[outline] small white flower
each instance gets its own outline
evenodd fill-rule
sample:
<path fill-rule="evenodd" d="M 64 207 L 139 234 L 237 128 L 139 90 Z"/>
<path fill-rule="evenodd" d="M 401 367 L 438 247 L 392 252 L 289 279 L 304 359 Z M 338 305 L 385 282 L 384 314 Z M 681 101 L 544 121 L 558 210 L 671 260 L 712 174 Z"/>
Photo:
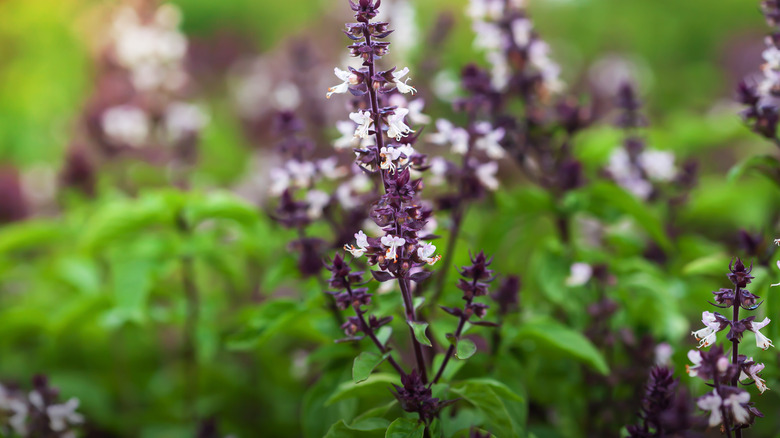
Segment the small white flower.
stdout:
<path fill-rule="evenodd" d="M 777 70 L 780 69 L 780 51 L 774 45 L 770 45 L 767 49 L 763 51 L 762 56 L 766 62 L 766 68 L 773 69 Z"/>
<path fill-rule="evenodd" d="M 462 128 L 457 128 L 449 121 L 445 119 L 437 119 L 436 124 L 437 132 L 428 136 L 428 140 L 433 144 L 442 145 L 450 144 L 454 153 L 464 155 L 468 150 L 469 136 L 467 131 Z"/>
<path fill-rule="evenodd" d="M 333 145 L 335 149 L 339 150 L 357 147 L 359 145 L 359 141 L 355 137 L 355 124 L 351 121 L 336 121 L 336 127 L 341 135 L 338 139 L 334 140 Z"/>
<path fill-rule="evenodd" d="M 404 245 L 406 243 L 404 238 L 396 236 L 390 235 L 385 235 L 380 239 L 381 244 L 387 247 L 386 254 L 386 258 L 391 259 L 395 261 L 397 260 L 397 248 Z"/>
<path fill-rule="evenodd" d="M 592 266 L 590 264 L 582 262 L 578 262 L 572 264 L 570 268 L 570 274 L 565 281 L 565 284 L 570 287 L 582 286 L 588 282 L 592 276 L 593 272 Z"/>
<path fill-rule="evenodd" d="M 664 342 L 657 345 L 654 350 L 655 362 L 656 366 L 667 366 L 670 364 L 670 360 L 673 354 L 674 350 L 669 343 Z"/>
<path fill-rule="evenodd" d="M 410 127 L 405 124 L 404 119 L 409 112 L 409 110 L 405 108 L 396 108 L 393 114 L 387 116 L 387 120 L 388 128 L 387 132 L 388 136 L 397 140 L 400 141 L 402 137 L 414 132 Z"/>
<path fill-rule="evenodd" d="M 361 230 L 354 235 L 356 241 L 357 247 L 347 244 L 344 247 L 345 250 L 349 252 L 355 257 L 361 257 L 366 251 L 368 246 L 367 237 L 364 232 Z"/>
<path fill-rule="evenodd" d="M 409 144 L 404 144 L 395 148 L 403 155 L 399 159 L 399 164 L 404 165 L 408 162 L 411 157 L 416 153 L 415 149 Z"/>
<path fill-rule="evenodd" d="M 497 51 L 501 49 L 504 36 L 499 26 L 495 25 L 496 24 L 480 21 L 476 21 L 471 25 L 476 35 L 473 45 L 477 50 L 481 49 L 491 51 Z"/>
<path fill-rule="evenodd" d="M 753 363 L 743 369 L 740 373 L 739 381 L 750 379 L 753 380 L 756 385 L 757 389 L 762 393 L 769 389 L 766 384 L 764 379 L 757 375 L 764 369 L 765 365 L 757 363 Z M 753 358 L 749 357 L 746 362 L 753 362 Z"/>
<path fill-rule="evenodd" d="M 399 71 L 394 71 L 392 74 L 394 79 L 394 83 L 399 92 L 404 94 L 411 93 L 413 96 L 417 90 L 413 87 L 406 84 L 411 78 L 407 78 L 404 82 L 400 80 L 409 73 L 408 66 Z"/>
<path fill-rule="evenodd" d="M 316 166 L 323 177 L 327 179 L 337 179 L 343 177 L 347 174 L 347 169 L 341 166 L 338 166 L 338 157 L 330 157 L 318 161 Z"/>
<path fill-rule="evenodd" d="M 488 53 L 486 56 L 487 61 L 491 66 L 491 85 L 498 90 L 501 91 L 505 90 L 509 83 L 511 76 L 511 70 L 506 58 L 501 52 L 494 51 Z"/>
<path fill-rule="evenodd" d="M 47 407 L 46 412 L 50 420 L 50 426 L 53 431 L 57 432 L 61 432 L 65 430 L 69 424 L 73 425 L 83 423 L 84 417 L 75 411 L 79 406 L 79 400 L 76 398 L 71 398 L 66 403 L 53 405 Z"/>
<path fill-rule="evenodd" d="M 429 243 L 425 243 L 418 247 L 417 252 L 419 258 L 427 263 L 427 264 L 432 265 L 442 258 L 440 255 L 433 256 L 436 250 L 435 245 Z"/>
<path fill-rule="evenodd" d="M 696 339 L 700 341 L 698 348 L 707 347 L 713 344 L 716 340 L 716 333 L 722 329 L 721 324 L 714 313 L 705 310 L 702 314 L 702 321 L 705 325 L 705 327 L 697 331 L 690 332 Z"/>
<path fill-rule="evenodd" d="M 475 174 L 477 178 L 482 186 L 489 190 L 496 190 L 499 186 L 499 182 L 496 176 L 498 169 L 498 165 L 495 161 L 491 161 L 478 166 L 475 170 Z"/>
<path fill-rule="evenodd" d="M 430 174 L 431 176 L 426 182 L 430 183 L 433 186 L 437 186 L 442 185 L 445 181 L 445 177 L 448 169 L 447 160 L 438 156 L 434 156 L 430 161 Z"/>
<path fill-rule="evenodd" d="M 306 193 L 306 201 L 308 204 L 307 213 L 307 217 L 312 220 L 320 218 L 325 207 L 329 203 L 330 199 L 328 194 L 319 190 L 312 190 Z"/>
<path fill-rule="evenodd" d="M 504 12 L 504 0 L 470 0 L 467 10 L 467 15 L 473 19 L 490 19 L 495 20 L 501 18 Z"/>
<path fill-rule="evenodd" d="M 488 157 L 492 159 L 502 159 L 505 155 L 505 151 L 499 142 L 504 138 L 505 132 L 503 128 L 497 128 L 497 129 L 487 132 L 475 141 L 475 148 L 485 151 Z"/>
<path fill-rule="evenodd" d="M 731 394 L 722 401 L 724 406 L 731 409 L 736 423 L 741 424 L 747 423 L 750 417 L 747 409 L 743 406 L 749 402 L 750 398 L 750 394 L 746 391 L 735 394 Z"/>
<path fill-rule="evenodd" d="M 278 168 L 274 168 L 270 170 L 270 175 L 271 185 L 269 191 L 272 196 L 280 196 L 283 192 L 289 188 L 291 180 L 289 174 L 283 169 Z"/>
<path fill-rule="evenodd" d="M 696 377 L 698 373 L 697 369 L 701 366 L 702 358 L 700 350 L 689 350 L 687 355 L 689 360 L 692 362 L 692 366 L 686 364 L 686 372 L 692 377 Z"/>
<path fill-rule="evenodd" d="M 762 349 L 766 350 L 773 345 L 772 341 L 760 332 L 759 330 L 763 328 L 768 325 L 771 320 L 766 316 L 763 321 L 757 323 L 756 321 L 751 322 L 751 326 L 749 329 L 755 333 L 756 341 L 757 346 Z"/>
<path fill-rule="evenodd" d="M 658 181 L 667 182 L 673 180 L 676 174 L 676 170 L 674 165 L 675 157 L 673 153 L 666 151 L 648 150 L 641 153 L 638 158 L 638 163 L 650 179 Z"/>
<path fill-rule="evenodd" d="M 176 102 L 166 107 L 165 120 L 165 127 L 168 138 L 172 141 L 178 141 L 188 135 L 196 133 L 200 131 L 208 124 L 209 118 L 204 111 L 196 105 L 182 102 Z"/>
<path fill-rule="evenodd" d="M 431 117 L 427 115 L 422 113 L 425 103 L 423 99 L 419 98 L 409 102 L 407 106 L 409 113 L 408 117 L 410 121 L 414 124 L 429 124 L 431 121 Z"/>
<path fill-rule="evenodd" d="M 150 123 L 146 112 L 135 106 L 131 105 L 122 105 L 109 108 L 103 114 L 101 120 L 101 124 L 103 131 L 110 140 L 133 147 L 138 147 L 147 141 L 150 131 Z"/>
<path fill-rule="evenodd" d="M 775 244 L 776 244 L 780 245 L 780 239 L 775 239 Z M 772 284 L 770 285 L 771 287 L 780 286 L 780 283 L 776 283 L 778 284 Z M 780 270 L 780 261 L 779 259 L 776 263 L 776 264 Z"/>
<path fill-rule="evenodd" d="M 709 419 L 709 426 L 714 427 L 722 423 L 722 418 L 721 409 L 722 400 L 720 396 L 714 391 L 713 392 L 705 395 L 698 399 L 697 404 L 700 409 L 711 412 Z"/>
<path fill-rule="evenodd" d="M 780 239 L 774 239 L 774 244 L 780 246 Z M 780 267 L 780 264 L 777 265 Z"/>
<path fill-rule="evenodd" d="M 285 165 L 287 171 L 292 180 L 293 183 L 296 188 L 305 188 L 310 186 L 316 175 L 316 167 L 312 162 L 306 161 L 302 162 L 295 160 L 289 160 Z"/>
<path fill-rule="evenodd" d="M 355 113 L 350 113 L 350 119 L 355 122 L 358 126 L 355 131 L 354 136 L 361 138 L 367 138 L 369 135 L 368 131 L 373 123 L 373 119 L 371 117 L 371 113 L 367 111 L 360 110 Z"/>
<path fill-rule="evenodd" d="M 522 48 L 527 46 L 529 44 L 531 37 L 531 33 L 533 26 L 532 22 L 526 18 L 520 18 L 515 20 L 511 24 L 512 32 L 514 41 L 516 45 Z"/>
<path fill-rule="evenodd" d="M 380 168 L 387 170 L 389 170 L 394 173 L 396 169 L 396 165 L 393 163 L 399 158 L 401 154 L 401 150 L 399 148 L 389 147 L 382 147 L 380 150 Z"/>
<path fill-rule="evenodd" d="M 339 79 L 343 81 L 342 83 L 335 86 L 328 88 L 329 92 L 326 94 L 326 98 L 330 98 L 334 94 L 342 94 L 347 92 L 350 85 L 357 85 L 359 82 L 359 77 L 355 74 L 348 71 L 342 70 L 337 67 L 334 68 L 334 73 Z"/>

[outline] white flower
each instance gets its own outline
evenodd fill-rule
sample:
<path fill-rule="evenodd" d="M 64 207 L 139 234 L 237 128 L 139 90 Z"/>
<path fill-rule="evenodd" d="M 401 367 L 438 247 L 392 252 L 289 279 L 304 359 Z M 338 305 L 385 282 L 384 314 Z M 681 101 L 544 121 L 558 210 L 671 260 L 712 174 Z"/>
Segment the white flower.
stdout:
<path fill-rule="evenodd" d="M 416 152 L 414 148 L 409 144 L 404 144 L 395 148 L 403 155 L 399 159 L 399 165 L 405 165 L 409 160 Z"/>
<path fill-rule="evenodd" d="M 385 235 L 380 240 L 381 244 L 387 247 L 386 254 L 386 258 L 394 260 L 397 260 L 397 248 L 404 245 L 406 243 L 404 238 L 396 236 L 390 235 Z"/>
<path fill-rule="evenodd" d="M 289 160 L 285 166 L 289 175 L 292 179 L 293 184 L 297 188 L 305 188 L 310 186 L 316 175 L 316 167 L 312 162 L 306 161 L 302 162 L 295 160 Z"/>
<path fill-rule="evenodd" d="M 291 180 L 289 174 L 284 169 L 278 168 L 274 168 L 270 170 L 270 175 L 271 185 L 269 189 L 269 193 L 273 196 L 278 196 L 282 194 L 285 190 L 289 188 Z"/>
<path fill-rule="evenodd" d="M 756 321 L 751 322 L 751 326 L 749 329 L 755 333 L 756 341 L 757 346 L 761 349 L 766 350 L 773 345 L 772 341 L 760 332 L 759 330 L 765 327 L 771 320 L 766 316 L 763 321 L 757 323 Z"/>
<path fill-rule="evenodd" d="M 700 350 L 689 350 L 687 355 L 689 360 L 690 360 L 694 366 L 686 365 L 686 372 L 692 377 L 696 377 L 698 373 L 697 369 L 701 366 L 702 358 Z"/>
<path fill-rule="evenodd" d="M 766 384 L 764 379 L 757 375 L 764 369 L 765 364 L 754 363 L 744 368 L 740 373 L 739 381 L 751 379 L 755 382 L 757 389 L 762 393 L 769 389 Z M 753 362 L 753 358 L 749 357 L 746 362 Z"/>
<path fill-rule="evenodd" d="M 638 169 L 631 163 L 629 155 L 622 147 L 615 148 L 609 158 L 607 169 L 612 176 L 616 183 L 640 199 L 647 199 L 651 194 L 653 189 L 652 184 L 644 179 Z"/>
<path fill-rule="evenodd" d="M 570 268 L 570 274 L 565 281 L 565 285 L 572 287 L 581 286 L 587 283 L 590 279 L 593 273 L 592 266 L 586 263 L 582 262 L 578 262 L 572 264 Z"/>
<path fill-rule="evenodd" d="M 196 133 L 203 129 L 208 122 L 209 118 L 204 111 L 195 105 L 182 102 L 176 102 L 171 104 L 166 108 L 165 119 L 165 127 L 168 138 L 173 141 L 178 141 L 188 135 Z"/>
<path fill-rule="evenodd" d="M 409 113 L 408 117 L 410 121 L 414 124 L 429 124 L 431 120 L 430 116 L 422 113 L 425 103 L 423 99 L 419 98 L 409 102 L 407 106 Z"/>
<path fill-rule="evenodd" d="M 673 153 L 666 151 L 648 150 L 641 153 L 638 158 L 638 163 L 650 179 L 664 182 L 668 182 L 675 178 L 676 172 L 674 165 L 675 157 Z"/>
<path fill-rule="evenodd" d="M 140 146 L 147 141 L 150 131 L 150 123 L 146 112 L 135 106 L 129 105 L 121 105 L 107 109 L 103 114 L 101 120 L 101 125 L 104 132 L 110 140 L 130 146 L 135 147 Z"/>
<path fill-rule="evenodd" d="M 475 170 L 475 175 L 479 181 L 482 186 L 489 190 L 496 190 L 499 186 L 499 182 L 495 176 L 496 176 L 498 169 L 498 163 L 491 161 L 478 166 Z"/>
<path fill-rule="evenodd" d="M 349 252 L 355 257 L 359 257 L 363 255 L 367 249 L 368 246 L 367 237 L 364 232 L 361 230 L 354 235 L 356 241 L 357 247 L 347 244 L 344 247 L 345 250 Z"/>
<path fill-rule="evenodd" d="M 495 20 L 501 18 L 504 12 L 504 4 L 503 0 L 470 0 L 467 10 L 467 15 L 473 19 L 491 19 Z"/>
<path fill-rule="evenodd" d="M 504 138 L 505 132 L 503 128 L 497 128 L 497 129 L 487 132 L 475 141 L 475 148 L 485 151 L 488 157 L 492 159 L 502 159 L 505 155 L 505 151 L 499 142 Z"/>
<path fill-rule="evenodd" d="M 402 137 L 410 133 L 414 132 L 410 127 L 405 124 L 404 119 L 409 112 L 409 110 L 405 108 L 396 108 L 393 114 L 387 116 L 387 120 L 388 128 L 387 132 L 388 136 L 397 140 L 400 141 Z"/>
<path fill-rule="evenodd" d="M 673 354 L 674 350 L 669 343 L 664 342 L 657 345 L 654 350 L 655 362 L 656 366 L 667 366 L 670 364 L 670 360 Z"/>
<path fill-rule="evenodd" d="M 355 74 L 349 71 L 342 70 L 337 67 L 334 68 L 334 73 L 339 79 L 343 81 L 342 83 L 335 86 L 328 88 L 329 92 L 326 94 L 326 98 L 330 98 L 334 94 L 342 94 L 348 91 L 350 85 L 357 85 L 359 82 L 359 77 Z"/>
<path fill-rule="evenodd" d="M 442 145 L 451 144 L 453 153 L 464 155 L 468 150 L 469 144 L 469 136 L 467 131 L 462 128 L 457 128 L 449 121 L 445 119 L 438 119 L 436 122 L 437 133 L 432 134 L 428 136 L 428 140 L 433 144 Z"/>
<path fill-rule="evenodd" d="M 401 150 L 390 146 L 391 147 L 382 147 L 380 150 L 380 168 L 384 169 L 389 170 L 394 173 L 396 168 L 395 164 L 392 162 L 399 159 L 401 154 Z"/>
<path fill-rule="evenodd" d="M 723 405 L 731 410 L 736 423 L 743 424 L 747 423 L 750 417 L 747 409 L 743 406 L 749 402 L 750 398 L 750 395 L 746 390 L 739 393 L 730 395 L 723 400 Z"/>
<path fill-rule="evenodd" d="M 775 239 L 775 244 L 776 244 L 780 245 L 780 239 Z M 780 283 L 776 283 L 778 284 L 772 284 L 769 286 L 773 287 L 776 286 L 780 286 Z M 779 269 L 780 269 L 780 261 L 779 259 L 776 263 Z"/>
<path fill-rule="evenodd" d="M 431 176 L 426 182 L 430 183 L 432 186 L 436 186 L 440 185 L 444 183 L 448 167 L 447 162 L 444 158 L 438 156 L 434 156 L 430 161 L 430 172 Z"/>
<path fill-rule="evenodd" d="M 780 246 L 780 239 L 774 239 L 774 244 Z M 780 264 L 777 265 L 780 267 Z"/>
<path fill-rule="evenodd" d="M 515 20 L 511 23 L 511 27 L 514 41 L 516 45 L 522 48 L 527 46 L 530 43 L 531 33 L 533 26 L 532 22 L 526 18 L 520 18 Z"/>
<path fill-rule="evenodd" d="M 770 45 L 767 49 L 763 51 L 762 56 L 766 62 L 766 67 L 772 69 L 776 70 L 780 69 L 780 51 L 774 45 Z"/>
<path fill-rule="evenodd" d="M 347 169 L 338 165 L 338 157 L 330 157 L 317 161 L 317 167 L 319 172 L 324 178 L 331 179 L 337 179 L 343 177 L 347 174 Z"/>
<path fill-rule="evenodd" d="M 482 49 L 490 51 L 497 51 L 501 49 L 504 36 L 499 26 L 495 25 L 496 24 L 481 21 L 477 21 L 472 24 L 473 31 L 475 32 L 476 36 L 473 44 L 475 49 Z"/>
<path fill-rule="evenodd" d="M 308 204 L 307 213 L 307 217 L 312 220 L 320 218 L 324 208 L 329 203 L 330 199 L 328 194 L 319 190 L 312 190 L 306 193 L 306 201 Z"/>
<path fill-rule="evenodd" d="M 53 431 L 57 432 L 61 432 L 65 430 L 69 424 L 83 424 L 84 417 L 74 411 L 79 407 L 79 400 L 76 398 L 71 398 L 66 403 L 53 405 L 46 408 L 46 412 L 50 420 L 50 426 Z"/>
<path fill-rule="evenodd" d="M 433 256 L 436 250 L 435 245 L 429 243 L 425 243 L 418 247 L 417 252 L 419 258 L 427 263 L 427 264 L 432 265 L 442 258 L 440 255 Z"/>
<path fill-rule="evenodd" d="M 501 91 L 505 90 L 511 77 L 511 72 L 510 67 L 504 55 L 497 51 L 489 52 L 486 56 L 487 61 L 491 66 L 491 85 L 498 90 Z"/>
<path fill-rule="evenodd" d="M 333 147 L 338 150 L 357 147 L 359 143 L 355 136 L 355 124 L 350 121 L 337 121 L 336 124 L 337 129 L 341 135 L 338 139 L 334 140 Z"/>
<path fill-rule="evenodd" d="M 371 113 L 367 111 L 360 110 L 355 113 L 350 113 L 349 117 L 353 121 L 358 125 L 354 133 L 354 137 L 367 138 L 369 135 L 368 131 L 373 123 L 373 119 L 371 117 Z"/>
<path fill-rule="evenodd" d="M 714 427 L 722 423 L 721 407 L 722 399 L 714 390 L 713 392 L 705 395 L 698 399 L 697 404 L 700 409 L 711 412 L 709 419 L 709 426 Z"/>
<path fill-rule="evenodd" d="M 406 84 L 411 78 L 407 78 L 404 82 L 400 80 L 409 73 L 408 67 L 406 67 L 399 71 L 394 71 L 392 74 L 394 79 L 394 83 L 399 92 L 404 94 L 411 93 L 413 96 L 416 92 L 416 89 L 413 87 Z"/>
<path fill-rule="evenodd" d="M 0 411 L 5 411 L 11 413 L 8 423 L 16 433 L 22 436 L 27 436 L 27 431 L 26 424 L 28 412 L 28 407 L 26 403 L 14 397 L 8 392 L 4 386 L 0 385 Z"/>
<path fill-rule="evenodd" d="M 690 332 L 696 339 L 700 341 L 698 348 L 707 347 L 713 344 L 716 340 L 716 333 L 722 329 L 721 324 L 715 314 L 706 310 L 702 314 L 702 321 L 705 325 L 705 327 L 697 331 Z"/>

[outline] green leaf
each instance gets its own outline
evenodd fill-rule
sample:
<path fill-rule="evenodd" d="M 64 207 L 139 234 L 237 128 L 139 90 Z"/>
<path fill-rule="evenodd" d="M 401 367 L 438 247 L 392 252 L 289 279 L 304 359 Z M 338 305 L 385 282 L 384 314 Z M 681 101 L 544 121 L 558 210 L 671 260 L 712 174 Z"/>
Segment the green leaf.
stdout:
<path fill-rule="evenodd" d="M 755 170 L 757 171 L 776 184 L 780 186 L 780 161 L 775 157 L 767 155 L 762 155 L 760 156 L 753 156 L 741 162 L 733 167 L 728 173 L 727 180 L 730 182 L 734 182 L 744 175 L 750 170 Z"/>
<path fill-rule="evenodd" d="M 211 193 L 204 197 L 193 197 L 188 201 L 187 210 L 188 217 L 193 225 L 195 225 L 205 220 L 214 219 L 226 219 L 235 221 L 244 226 L 250 226 L 256 224 L 259 220 L 258 210 L 242 199 L 232 194 L 225 192 Z"/>
<path fill-rule="evenodd" d="M 361 383 L 356 384 L 352 381 L 343 382 L 337 388 L 325 404 L 327 406 L 342 400 L 357 397 L 374 395 L 387 393 L 387 388 L 393 383 L 398 384 L 399 380 L 397 376 L 393 374 L 381 373 L 374 373 Z"/>
<path fill-rule="evenodd" d="M 490 387 L 497 395 L 506 400 L 519 401 L 517 402 L 523 401 L 523 398 L 503 383 L 491 378 L 473 378 L 453 384 L 454 387 L 460 387 L 466 385 Z"/>
<path fill-rule="evenodd" d="M 288 326 L 305 310 L 299 302 L 291 300 L 281 299 L 266 302 L 257 308 L 241 330 L 229 336 L 226 343 L 228 349 L 240 351 L 253 349 L 271 338 L 274 334 Z"/>
<path fill-rule="evenodd" d="M 473 341 L 467 338 L 462 338 L 457 340 L 456 350 L 456 354 L 455 354 L 458 359 L 464 360 L 469 358 L 475 354 L 477 350 L 477 348 Z"/>
<path fill-rule="evenodd" d="M 423 423 L 413 420 L 405 418 L 398 418 L 394 421 L 393 421 L 387 429 L 385 436 L 387 438 L 423 438 L 425 427 Z"/>
<path fill-rule="evenodd" d="M 723 267 L 728 265 L 730 259 L 728 256 L 722 253 L 717 253 L 698 258 L 698 259 L 693 260 L 684 266 L 682 272 L 686 275 L 703 275 L 718 274 L 723 271 Z"/>
<path fill-rule="evenodd" d="M 406 321 L 412 329 L 414 333 L 414 335 L 418 342 L 429 347 L 433 346 L 431 342 L 426 336 L 425 332 L 429 324 L 426 322 Z"/>
<path fill-rule="evenodd" d="M 63 235 L 63 228 L 61 224 L 39 220 L 32 220 L 12 224 L 4 225 L 0 230 L 0 254 L 4 254 L 10 252 L 18 250 L 27 249 L 42 245 L 48 245 Z"/>
<path fill-rule="evenodd" d="M 173 226 L 177 203 L 170 202 L 170 197 L 161 195 L 157 196 L 148 196 L 135 200 L 128 200 L 116 201 L 108 204 L 90 219 L 85 227 L 86 231 L 81 240 L 81 246 L 89 250 L 96 250 L 118 239 L 130 237 L 135 234 L 154 225 L 164 225 Z"/>
<path fill-rule="evenodd" d="M 613 208 L 632 217 L 650 236 L 653 240 L 665 250 L 670 250 L 673 246 L 666 233 L 662 222 L 656 213 L 650 209 L 647 205 L 615 184 L 605 183 L 594 183 L 589 188 L 593 200 L 596 207 L 601 208 Z"/>
<path fill-rule="evenodd" d="M 352 374 L 353 380 L 356 384 L 365 381 L 371 374 L 374 369 L 390 356 L 389 352 L 381 356 L 372 352 L 361 352 L 355 359 L 353 363 Z"/>
<path fill-rule="evenodd" d="M 522 428 L 513 418 L 507 405 L 495 392 L 492 385 L 481 382 L 466 381 L 463 385 L 452 387 L 450 391 L 461 397 L 480 411 L 485 420 L 485 429 L 489 430 L 499 437 L 513 437 L 522 436 Z"/>
<path fill-rule="evenodd" d="M 375 431 L 379 430 L 384 431 L 387 429 L 390 424 L 390 421 L 384 418 L 378 417 L 368 417 L 358 420 L 354 421 L 350 426 L 353 430 L 368 431 Z"/>
<path fill-rule="evenodd" d="M 385 429 L 361 429 L 352 427 L 346 424 L 343 419 L 338 421 L 338 422 L 332 425 L 325 436 L 325 438 L 379 438 L 382 436 L 381 432 Z"/>
<path fill-rule="evenodd" d="M 606 375 L 610 371 L 603 356 L 589 340 L 580 333 L 553 320 L 544 317 L 524 323 L 518 330 L 515 337 L 515 342 L 529 339 L 533 339 L 542 343 L 546 346 L 551 347 L 567 354 L 589 366 L 599 373 Z"/>

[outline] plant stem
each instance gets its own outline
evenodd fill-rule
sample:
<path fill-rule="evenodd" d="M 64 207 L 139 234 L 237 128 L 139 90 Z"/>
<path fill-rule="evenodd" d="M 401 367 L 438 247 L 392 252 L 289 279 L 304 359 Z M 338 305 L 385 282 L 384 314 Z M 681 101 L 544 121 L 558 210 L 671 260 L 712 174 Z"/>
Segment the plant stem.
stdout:
<path fill-rule="evenodd" d="M 357 304 L 353 304 L 353 308 L 360 321 L 363 330 L 378 348 L 382 354 L 386 354 L 389 350 L 376 336 L 375 332 L 366 321 L 364 315 L 364 313 Z M 401 376 L 406 376 L 405 372 L 395 359 L 390 355 L 388 355 L 388 361 L 396 370 Z M 352 292 L 351 287 L 347 281 L 346 289 L 350 296 L 352 296 Z"/>
<path fill-rule="evenodd" d="M 193 419 L 197 419 L 197 415 L 195 406 L 198 395 L 198 376 L 196 336 L 197 327 L 200 311 L 200 305 L 199 294 L 194 279 L 194 262 L 192 256 L 186 255 L 181 259 L 182 267 L 182 280 L 184 288 L 186 307 L 186 313 L 183 337 L 183 347 L 182 358 L 184 362 L 185 374 L 185 395 L 188 414 Z"/>
<path fill-rule="evenodd" d="M 461 315 L 455 334 L 456 343 L 460 337 L 463 329 L 470 316 L 465 313 L 473 301 L 474 296 L 470 296 L 467 300 L 467 304 L 464 307 L 464 311 Z M 436 375 L 432 381 L 432 384 L 436 384 L 441 377 L 451 357 L 455 351 L 455 344 L 451 344 L 448 348 L 443 361 Z M 475 277 L 472 281 L 472 291 L 476 284 L 478 279 Z"/>
<path fill-rule="evenodd" d="M 721 416 L 722 414 L 724 428 L 726 429 L 727 437 L 730 438 L 732 437 L 731 429 L 727 414 L 725 406 L 721 402 Z M 719 389 L 720 387 L 718 380 L 718 376 L 716 375 L 713 380 L 715 389 L 718 394 L 718 396 L 722 398 L 721 394 Z"/>
<path fill-rule="evenodd" d="M 406 320 L 409 327 L 415 355 L 417 366 L 421 374 L 422 382 L 426 385 L 428 382 L 426 368 L 421 345 L 415 335 L 414 330 L 410 322 L 416 322 L 416 316 L 409 284 L 409 280 L 405 278 L 398 278 L 398 282 L 401 290 L 404 303 Z"/>
<path fill-rule="evenodd" d="M 739 315 L 739 309 L 741 304 L 740 295 L 740 288 L 738 284 L 735 288 L 735 293 L 733 309 L 733 318 L 732 322 L 734 325 L 738 321 Z M 735 337 L 732 341 L 733 346 L 732 349 L 732 364 L 737 365 L 739 356 L 738 349 L 739 340 Z M 731 382 L 731 386 L 737 387 L 740 373 L 736 373 Z M 735 438 L 742 438 L 742 433 L 741 428 L 735 429 Z"/>

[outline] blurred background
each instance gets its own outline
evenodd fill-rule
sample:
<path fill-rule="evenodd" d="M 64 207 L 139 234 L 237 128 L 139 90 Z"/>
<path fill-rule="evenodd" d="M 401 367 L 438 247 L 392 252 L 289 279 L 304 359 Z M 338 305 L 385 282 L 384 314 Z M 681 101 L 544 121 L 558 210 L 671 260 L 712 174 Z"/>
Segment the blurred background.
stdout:
<path fill-rule="evenodd" d="M 250 437 L 262 426 L 269 436 L 316 436 L 323 431 L 298 420 L 322 395 L 307 393 L 307 353 L 337 337 L 326 316 L 293 329 L 294 315 L 254 343 L 252 353 L 230 353 L 225 340 L 252 317 L 242 303 L 262 301 L 263 294 L 284 295 L 296 263 L 285 247 L 291 233 L 280 232 L 263 213 L 249 231 L 206 227 L 203 239 L 182 243 L 172 231 L 114 242 L 130 213 L 152 223 L 142 210 L 111 210 L 129 199 L 174 187 L 205 193 L 220 189 L 234 193 L 264 212 L 272 168 L 281 162 L 273 155 L 275 113 L 290 109 L 302 114 L 316 136 L 318 156 L 328 156 L 330 143 L 340 135 L 334 124 L 346 115 L 343 104 L 325 101 L 325 90 L 336 83 L 332 67 L 345 65 L 347 40 L 340 29 L 352 17 L 346 0 L 181 0 L 160 5 L 151 1 L 1 0 L 0 5 L 0 267 L 0 379 L 27 388 L 33 373 L 46 373 L 65 397 L 78 396 L 93 436 L 192 437 L 200 425 L 186 421 L 188 407 L 179 402 L 198 380 L 201 394 L 194 409 L 217 417 L 227 432 Z M 769 239 L 778 216 L 778 188 L 757 174 L 726 178 L 732 167 L 753 155 L 772 153 L 774 146 L 751 134 L 739 119 L 733 91 L 741 78 L 758 72 L 766 27 L 756 1 L 734 0 L 528 0 L 535 27 L 550 45 L 570 94 L 593 105 L 597 125 L 576 140 L 578 157 L 592 170 L 602 166 L 622 136 L 614 126 L 613 98 L 620 82 L 636 83 L 649 120 L 648 144 L 699 161 L 699 182 L 686 205 L 674 214 L 674 225 L 692 236 L 679 244 L 672 262 L 632 277 L 628 287 L 650 290 L 670 305 L 647 304 L 651 298 L 622 290 L 621 302 L 633 303 L 627 321 L 674 345 L 679 371 L 708 293 L 722 286 L 729 257 L 749 243 L 739 229 Z M 389 62 L 410 67 L 412 82 L 426 99 L 426 114 L 457 119 L 450 102 L 460 94 L 459 73 L 467 63 L 487 65 L 474 40 L 465 0 L 384 0 L 394 32 Z M 495 210 L 470 216 L 469 246 L 497 254 L 496 270 L 524 275 L 530 255 L 514 256 L 512 247 L 540 248 L 545 234 L 532 224 L 518 228 L 506 217 L 521 218 L 532 199 L 511 165 L 501 166 L 501 180 L 510 189 L 489 201 Z M 199 376 L 188 374 L 174 356 L 187 311 L 179 293 L 179 265 L 170 262 L 170 250 L 181 251 L 191 245 L 206 254 L 197 281 L 203 286 L 202 323 L 197 329 Z M 558 411 L 553 417 L 573 420 L 537 430 L 538 436 L 576 436 L 576 415 Z M 623 256 L 642 255 L 647 248 L 623 235 L 618 245 Z M 285 341 L 269 342 L 276 330 L 301 331 Z M 138 22 L 153 20 L 157 34 L 138 33 Z M 762 288 L 771 282 L 768 258 L 760 268 Z M 180 202 L 165 191 L 147 204 Z M 770 391 L 761 401 L 780 407 L 780 399 Z M 778 430 L 778 418 L 763 422 L 766 431 Z M 769 297 L 767 307 L 780 311 L 780 302 Z M 151 61 L 142 44 L 156 46 Z M 770 383 L 778 373 L 768 369 Z M 769 337 L 780 334 L 773 324 Z M 311 280 L 303 287 L 318 290 Z"/>

